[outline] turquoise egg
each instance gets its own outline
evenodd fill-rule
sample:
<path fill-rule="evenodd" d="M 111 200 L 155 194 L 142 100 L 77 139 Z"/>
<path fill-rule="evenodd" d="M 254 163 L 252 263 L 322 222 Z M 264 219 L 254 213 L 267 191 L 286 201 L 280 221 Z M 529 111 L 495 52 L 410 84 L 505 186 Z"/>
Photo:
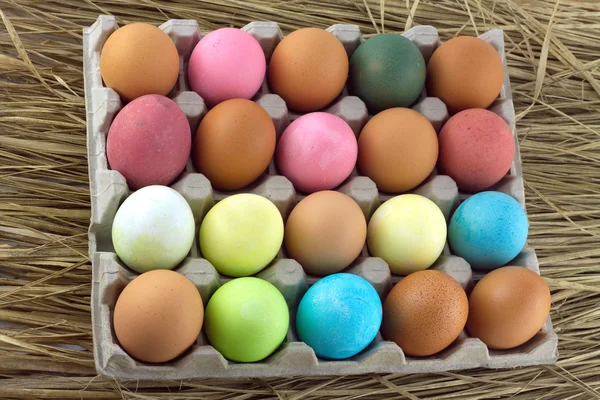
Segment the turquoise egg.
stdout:
<path fill-rule="evenodd" d="M 314 350 L 315 354 L 319 357 L 329 359 L 342 359 L 354 356 L 367 347 L 375 338 L 380 328 L 382 320 L 382 303 L 376 291 L 370 283 L 360 276 L 344 273 L 338 273 L 326 277 L 316 282 L 306 293 L 299 304 L 296 316 L 296 328 L 299 338 Z"/>
<path fill-rule="evenodd" d="M 454 254 L 465 259 L 474 269 L 491 270 L 507 264 L 520 253 L 526 243 L 528 232 L 528 223 L 526 213 L 519 203 L 512 197 L 503 193 L 489 191 L 475 194 L 463 202 L 454 213 L 450 221 L 448 232 L 449 244 Z"/>

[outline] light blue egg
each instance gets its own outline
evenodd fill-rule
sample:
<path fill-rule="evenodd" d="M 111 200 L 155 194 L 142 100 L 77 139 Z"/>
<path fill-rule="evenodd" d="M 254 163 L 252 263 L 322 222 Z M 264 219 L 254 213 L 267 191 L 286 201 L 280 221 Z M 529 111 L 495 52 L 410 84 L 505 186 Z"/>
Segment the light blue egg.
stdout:
<path fill-rule="evenodd" d="M 318 357 L 329 359 L 342 359 L 354 356 L 360 352 L 371 343 L 376 336 L 380 328 L 382 320 L 382 303 L 377 293 L 371 284 L 360 276 L 344 273 L 338 273 L 326 277 L 316 282 L 306 293 L 300 302 L 296 316 L 296 328 L 299 338 L 314 350 Z"/>
<path fill-rule="evenodd" d="M 489 191 L 475 194 L 463 202 L 454 213 L 449 224 L 448 237 L 450 246 L 454 254 L 465 259 L 474 269 L 491 270 L 504 265 L 517 256 L 524 247 L 528 232 L 528 222 L 525 212 L 519 203 L 510 196 L 503 193 Z"/>

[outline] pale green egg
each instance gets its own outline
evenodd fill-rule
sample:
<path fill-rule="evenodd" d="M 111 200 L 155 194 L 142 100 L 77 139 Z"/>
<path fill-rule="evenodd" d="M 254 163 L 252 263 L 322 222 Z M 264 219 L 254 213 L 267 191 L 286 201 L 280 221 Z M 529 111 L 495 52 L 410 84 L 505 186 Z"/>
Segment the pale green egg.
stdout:
<path fill-rule="evenodd" d="M 202 256 L 206 259 L 222 274 L 234 277 L 241 277 L 255 274 L 267 266 L 276 256 L 282 244 L 284 231 L 284 226 L 282 217 L 276 206 L 269 200 L 261 196 L 253 194 L 237 194 L 220 201 L 208 212 L 201 224 L 199 235 L 199 240 Z"/>

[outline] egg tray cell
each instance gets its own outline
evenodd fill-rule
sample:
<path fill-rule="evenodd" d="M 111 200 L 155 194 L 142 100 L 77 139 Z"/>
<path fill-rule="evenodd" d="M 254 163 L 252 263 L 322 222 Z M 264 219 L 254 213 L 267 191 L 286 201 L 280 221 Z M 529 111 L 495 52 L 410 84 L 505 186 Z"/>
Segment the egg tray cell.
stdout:
<path fill-rule="evenodd" d="M 501 368 L 553 363 L 557 358 L 557 338 L 549 318 L 539 334 L 515 350 L 491 351 L 479 340 L 464 333 L 448 348 L 434 356 L 414 358 L 406 356 L 396 344 L 385 340 L 379 335 L 363 352 L 347 360 L 331 361 L 317 358 L 311 348 L 298 340 L 294 330 L 295 309 L 304 292 L 318 277 L 306 275 L 298 263 L 288 258 L 283 247 L 273 262 L 256 276 L 270 281 L 283 293 L 290 310 L 290 328 L 284 342 L 276 352 L 261 362 L 247 364 L 230 362 L 208 344 L 204 335 L 200 335 L 195 345 L 179 358 L 168 363 L 157 365 L 141 363 L 128 356 L 119 345 L 112 327 L 112 315 L 117 298 L 125 286 L 136 274 L 123 265 L 115 253 L 111 238 L 112 223 L 119 206 L 131 192 L 123 176 L 109 168 L 106 155 L 106 136 L 113 118 L 123 105 L 116 91 L 103 86 L 99 66 L 100 53 L 106 40 L 118 27 L 114 16 L 99 16 L 94 24 L 84 30 L 84 69 L 87 121 L 87 137 L 92 215 L 89 231 L 89 249 L 93 272 L 92 295 L 92 314 L 95 364 L 99 374 L 125 379 L 183 379 L 197 377 L 258 377 L 304 375 L 337 375 L 375 373 L 417 373 L 456 370 L 480 367 Z M 290 181 L 279 175 L 274 162 L 254 184 L 236 192 L 214 191 L 206 177 L 196 172 L 190 160 L 181 176 L 170 186 L 185 197 L 192 209 L 197 229 L 203 217 L 215 203 L 235 193 L 250 192 L 266 197 L 276 205 L 285 220 L 296 203 L 306 195 L 296 192 Z M 159 27 L 174 40 L 180 56 L 180 76 L 170 96 L 185 112 L 193 133 L 208 109 L 199 95 L 189 89 L 185 74 L 189 56 L 202 35 L 196 22 L 191 20 L 170 20 Z M 216 289 L 231 278 L 219 275 L 212 265 L 200 255 L 197 237 L 188 257 L 176 270 L 195 282 L 205 305 Z M 447 219 L 468 194 L 459 192 L 453 180 L 434 171 L 426 181 L 412 192 L 428 197 L 438 205 Z M 362 276 L 372 284 L 383 300 L 395 282 L 403 278 L 392 274 L 383 259 L 370 256 L 365 245 L 360 257 L 345 271 Z M 351 177 L 337 189 L 353 198 L 368 219 L 380 204 L 394 195 L 379 192 L 373 181 L 354 170 Z M 505 77 L 500 96 L 490 108 L 507 122 L 516 136 L 514 111 L 504 54 L 503 34 L 501 30 L 493 30 L 479 36 L 494 46 L 501 56 L 505 67 Z M 369 117 L 365 104 L 357 97 L 348 96 L 345 90 L 326 110 L 346 120 L 357 136 Z M 461 258 L 454 256 L 447 245 L 442 255 L 432 268 L 446 272 L 458 280 L 468 293 L 483 273 L 474 270 Z M 300 115 L 288 111 L 285 102 L 278 96 L 271 93 L 265 81 L 254 100 L 268 111 L 275 124 L 278 138 L 289 123 Z M 242 28 L 259 41 L 268 60 L 283 34 L 275 22 L 253 22 Z M 493 189 L 509 194 L 525 207 L 520 157 L 517 143 L 514 160 L 509 172 Z M 449 116 L 446 107 L 439 99 L 427 97 L 425 90 L 413 108 L 427 117 L 438 132 Z M 440 42 L 437 30 L 429 26 L 417 26 L 402 34 L 417 44 L 427 61 Z M 350 56 L 363 39 L 357 25 L 332 25 L 328 30 L 338 37 Z M 526 247 L 510 264 L 524 266 L 539 274 L 539 265 L 534 251 Z"/>

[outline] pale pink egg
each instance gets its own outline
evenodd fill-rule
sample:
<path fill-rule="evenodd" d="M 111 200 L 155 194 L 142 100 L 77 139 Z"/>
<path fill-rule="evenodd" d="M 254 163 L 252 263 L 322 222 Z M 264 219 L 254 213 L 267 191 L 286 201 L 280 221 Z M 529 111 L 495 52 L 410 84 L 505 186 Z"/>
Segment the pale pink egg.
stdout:
<path fill-rule="evenodd" d="M 282 135 L 277 148 L 277 164 L 279 171 L 291 181 L 297 190 L 308 193 L 335 188 L 343 182 L 351 173 L 356 163 L 358 150 L 356 137 L 348 124 L 338 116 L 322 112 L 315 112 L 302 116 L 289 125 Z"/>
<path fill-rule="evenodd" d="M 266 61 L 264 53 L 258 41 L 249 34 L 241 30 L 233 28 L 222 28 L 209 33 L 198 42 L 191 55 L 188 66 L 188 78 L 192 89 L 200 95 L 210 108 L 223 101 L 236 98 L 251 99 L 258 91 L 264 79 L 266 68 Z"/>

